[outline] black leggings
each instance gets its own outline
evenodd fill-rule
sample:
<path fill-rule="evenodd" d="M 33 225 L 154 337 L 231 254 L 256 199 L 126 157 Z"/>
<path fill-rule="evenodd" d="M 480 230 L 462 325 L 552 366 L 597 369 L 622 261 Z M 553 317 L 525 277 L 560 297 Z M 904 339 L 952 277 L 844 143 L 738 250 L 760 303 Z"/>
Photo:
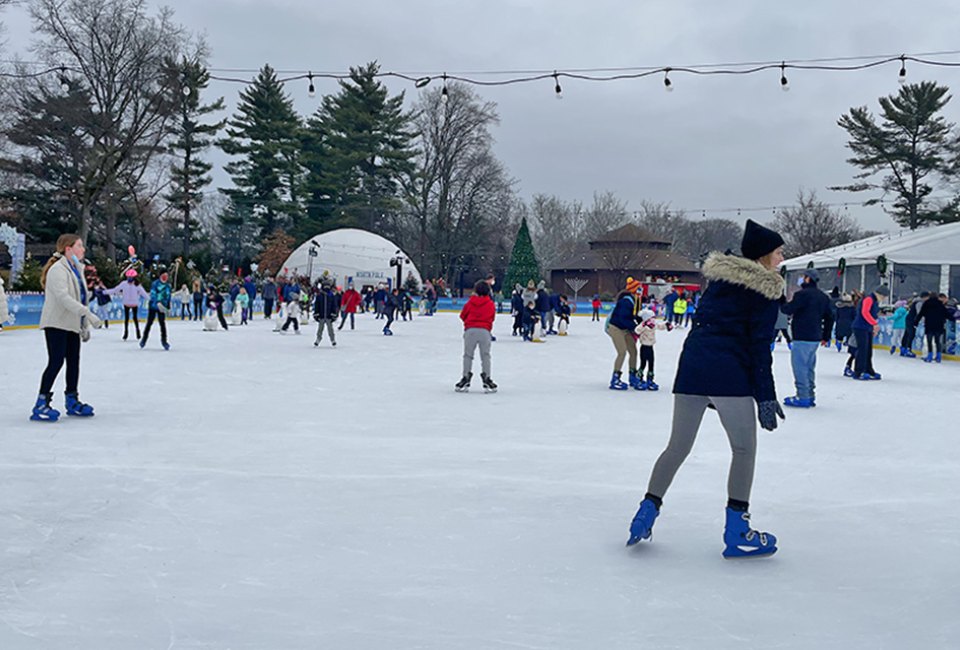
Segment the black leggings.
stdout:
<path fill-rule="evenodd" d="M 61 369 L 66 361 L 66 393 L 78 393 L 79 364 L 81 341 L 78 333 L 48 327 L 44 332 L 48 356 L 48 364 L 43 373 L 40 386 L 40 394 L 51 394 L 53 385 Z"/>
<path fill-rule="evenodd" d="M 355 329 L 355 314 L 351 312 L 343 312 L 340 324 L 338 329 L 342 329 L 346 322 L 348 316 L 349 316 L 350 322 L 351 330 Z"/>
<path fill-rule="evenodd" d="M 639 372 L 641 376 L 646 368 L 650 377 L 652 377 L 654 373 L 654 346 L 642 345 L 640 347 L 640 367 Z"/>
<path fill-rule="evenodd" d="M 162 344 L 167 344 L 167 332 L 165 322 L 166 315 L 159 310 L 154 308 L 150 308 L 148 314 L 148 319 L 143 334 L 142 343 L 146 343 L 148 339 L 151 327 L 155 319 L 158 320 L 161 333 L 161 340 Z"/>
<path fill-rule="evenodd" d="M 926 332 L 928 354 L 934 354 L 934 347 L 936 347 L 936 354 L 942 355 L 943 349 L 943 333 L 939 332 L 935 333 Z"/>
<path fill-rule="evenodd" d="M 124 339 L 126 339 L 128 335 L 130 317 L 132 317 L 135 326 L 135 330 L 138 340 L 141 336 L 138 318 L 138 307 L 134 306 L 124 306 Z"/>
<path fill-rule="evenodd" d="M 199 320 L 201 317 L 202 307 L 203 301 L 202 297 L 200 298 L 193 298 L 193 316 L 192 320 Z"/>
<path fill-rule="evenodd" d="M 792 344 L 792 339 L 787 328 L 783 328 L 779 330 L 778 329 L 778 334 L 782 334 L 788 344 Z"/>

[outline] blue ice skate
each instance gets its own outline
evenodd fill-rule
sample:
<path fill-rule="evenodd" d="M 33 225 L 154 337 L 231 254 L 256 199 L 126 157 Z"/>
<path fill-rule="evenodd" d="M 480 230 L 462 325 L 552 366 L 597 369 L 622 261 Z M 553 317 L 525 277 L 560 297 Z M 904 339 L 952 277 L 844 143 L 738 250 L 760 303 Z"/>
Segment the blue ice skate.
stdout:
<path fill-rule="evenodd" d="M 930 352 L 923 359 L 924 362 L 929 363 L 933 362 L 933 354 L 934 353 Z"/>
<path fill-rule="evenodd" d="M 629 374 L 629 384 L 633 389 L 638 390 L 645 390 L 642 380 L 638 372 L 632 369 Z"/>
<path fill-rule="evenodd" d="M 892 345 L 890 347 L 890 354 L 893 355 L 895 354 L 897 347 L 898 346 Z"/>
<path fill-rule="evenodd" d="M 79 401 L 77 393 L 66 393 L 66 411 L 67 415 L 71 416 L 90 417 L 94 415 L 94 410 L 92 406 Z"/>
<path fill-rule="evenodd" d="M 808 408 L 815 407 L 815 402 L 814 398 L 803 398 L 795 396 L 784 398 L 784 405 L 799 408 Z"/>
<path fill-rule="evenodd" d="M 842 342 L 839 340 L 837 340 L 836 343 L 836 348 L 838 352 L 841 352 L 842 350 Z"/>
<path fill-rule="evenodd" d="M 51 394 L 40 394 L 37 399 L 36 403 L 32 410 L 30 418 L 33 421 L 43 421 L 54 422 L 59 420 L 60 412 L 50 407 L 50 403 L 52 396 Z"/>
<path fill-rule="evenodd" d="M 645 498 L 640 504 L 639 508 L 631 523 L 630 530 L 630 537 L 625 546 L 631 546 L 636 544 L 642 540 L 651 538 L 652 533 L 652 528 L 659 513 L 658 508 L 652 500 Z"/>
<path fill-rule="evenodd" d="M 856 376 L 855 375 L 853 371 L 850 367 L 845 367 L 843 374 L 846 377 L 852 378 Z"/>
<path fill-rule="evenodd" d="M 646 390 L 651 391 L 659 391 L 659 385 L 654 381 L 654 377 L 653 373 L 648 373 L 646 383 L 645 381 Z"/>
<path fill-rule="evenodd" d="M 614 371 L 610 383 L 609 388 L 612 390 L 627 390 L 629 386 L 621 380 L 622 371 Z"/>
<path fill-rule="evenodd" d="M 937 364 L 942 363 L 942 353 L 938 352 L 935 356 L 934 360 Z"/>
<path fill-rule="evenodd" d="M 164 342 L 163 344 L 162 342 L 162 346 L 165 351 L 169 351 L 170 350 L 170 346 L 169 343 Z"/>
<path fill-rule="evenodd" d="M 776 545 L 777 541 L 775 536 L 769 533 L 756 531 L 750 527 L 750 513 L 736 510 L 728 507 L 726 511 L 726 524 L 723 538 L 725 545 L 723 557 L 728 559 L 745 558 L 768 557 L 776 553 L 777 549 Z"/>
<path fill-rule="evenodd" d="M 900 350 L 900 356 L 908 358 L 916 358 L 916 354 L 910 349 L 901 347 Z"/>

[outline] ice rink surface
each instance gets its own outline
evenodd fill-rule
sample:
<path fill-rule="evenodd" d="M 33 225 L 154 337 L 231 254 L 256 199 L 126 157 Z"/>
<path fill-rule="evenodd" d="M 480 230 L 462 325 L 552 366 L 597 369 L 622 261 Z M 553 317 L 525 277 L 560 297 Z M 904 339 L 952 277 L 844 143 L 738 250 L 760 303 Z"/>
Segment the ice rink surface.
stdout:
<path fill-rule="evenodd" d="M 598 323 L 575 317 L 570 336 L 535 345 L 511 337 L 508 315 L 496 322 L 492 372 L 501 392 L 458 394 L 451 389 L 460 375 L 462 330 L 456 315 L 444 314 L 394 325 L 395 337 L 384 337 L 372 316 L 359 316 L 357 331 L 340 331 L 337 348 L 312 346 L 315 324 L 300 336 L 275 334 L 265 320 L 219 333 L 202 332 L 198 323 L 170 323 L 171 352 L 161 351 L 156 330 L 146 350 L 120 340 L 121 329 L 98 330 L 82 352 L 81 398 L 95 406 L 97 416 L 48 424 L 27 421 L 45 361 L 43 337 L 37 330 L 3 331 L 0 345 L 0 649 L 201 649 L 257 650 L 426 648 L 433 649 L 806 648 L 957 648 L 960 640 L 960 441 L 957 416 L 960 364 L 931 365 L 876 352 L 882 382 L 856 382 L 839 376 L 845 354 L 820 350 L 816 409 L 791 412 L 776 433 L 761 432 L 752 510 L 754 526 L 777 534 L 781 552 L 767 560 L 727 562 L 720 555 L 729 447 L 715 414 L 708 412 L 693 452 L 664 500 L 652 540 L 626 550 L 627 528 L 670 430 L 672 380 L 685 331 L 660 332 L 656 355 L 660 393 L 607 390 L 614 348 Z M 780 398 L 793 394 L 788 351 L 779 345 L 774 360 Z M 62 407 L 63 375 L 56 385 L 55 407 Z"/>

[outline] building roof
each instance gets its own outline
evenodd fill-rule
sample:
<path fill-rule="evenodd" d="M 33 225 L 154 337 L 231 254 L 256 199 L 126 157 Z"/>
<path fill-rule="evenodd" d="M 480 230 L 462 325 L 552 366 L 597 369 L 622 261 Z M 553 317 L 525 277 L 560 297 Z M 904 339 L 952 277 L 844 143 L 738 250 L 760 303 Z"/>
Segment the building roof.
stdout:
<path fill-rule="evenodd" d="M 623 265 L 615 264 L 617 251 L 589 250 L 584 250 L 570 255 L 560 260 L 551 270 L 642 270 L 652 272 L 679 273 L 699 273 L 699 269 L 688 259 L 682 255 L 666 250 L 640 249 L 623 251 Z"/>
<path fill-rule="evenodd" d="M 878 235 L 790 259 L 782 264 L 789 270 L 805 269 L 811 261 L 818 268 L 828 268 L 837 266 L 842 257 L 848 265 L 868 264 L 875 262 L 880 255 L 884 255 L 889 262 L 904 264 L 960 264 L 960 222 L 914 230 L 900 230 L 896 232 Z"/>
<path fill-rule="evenodd" d="M 396 278 L 396 268 L 390 266 L 390 260 L 398 255 L 406 256 L 394 243 L 377 234 L 358 229 L 344 228 L 320 234 L 307 240 L 294 250 L 283 265 L 286 274 L 306 274 L 310 268 L 314 280 L 327 270 L 339 282 L 344 282 L 346 278 L 353 278 L 358 286 L 364 284 L 375 284 Z M 405 279 L 409 270 L 420 281 L 420 273 L 413 262 L 407 258 L 401 270 Z M 317 254 L 311 265 L 309 253 L 311 248 L 316 248 Z"/>
<path fill-rule="evenodd" d="M 672 242 L 665 240 L 653 235 L 648 231 L 636 225 L 631 223 L 608 232 L 598 237 L 590 243 L 599 242 L 635 242 L 650 243 L 671 244 Z"/>

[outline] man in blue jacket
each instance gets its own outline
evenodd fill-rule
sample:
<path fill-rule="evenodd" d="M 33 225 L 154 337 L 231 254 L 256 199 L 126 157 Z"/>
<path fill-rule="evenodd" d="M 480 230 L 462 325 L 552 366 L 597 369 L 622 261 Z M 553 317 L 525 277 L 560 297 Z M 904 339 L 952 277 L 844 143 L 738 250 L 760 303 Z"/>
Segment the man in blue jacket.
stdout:
<path fill-rule="evenodd" d="M 818 346 L 829 346 L 833 324 L 833 313 L 829 296 L 818 289 L 819 275 L 815 269 L 809 269 L 805 271 L 801 288 L 793 297 L 791 301 L 781 305 L 780 309 L 783 313 L 792 317 L 792 337 L 791 360 L 797 394 L 784 400 L 786 406 L 809 408 L 815 406 L 815 371 Z"/>

